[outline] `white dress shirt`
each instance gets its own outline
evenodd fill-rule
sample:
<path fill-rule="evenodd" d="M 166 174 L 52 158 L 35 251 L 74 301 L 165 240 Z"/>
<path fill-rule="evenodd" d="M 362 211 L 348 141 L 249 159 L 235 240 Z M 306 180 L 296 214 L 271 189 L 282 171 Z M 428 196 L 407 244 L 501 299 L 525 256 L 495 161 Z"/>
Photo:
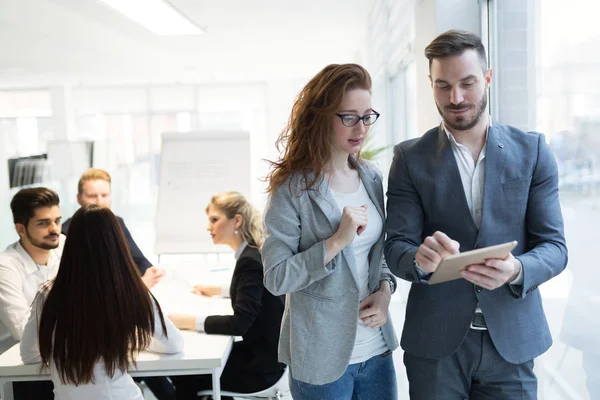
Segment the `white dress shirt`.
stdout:
<path fill-rule="evenodd" d="M 40 284 L 55 277 L 57 273 L 64 244 L 65 236 L 60 234 L 59 245 L 56 249 L 51 250 L 47 265 L 37 265 L 18 241 L 8 246 L 6 250 L 0 254 L 0 354 L 18 342 L 21 338 L 31 304 L 38 290 Z"/>
<path fill-rule="evenodd" d="M 95 364 L 94 369 L 93 383 L 83 384 L 76 386 L 72 384 L 66 384 L 62 382 L 54 364 L 50 362 L 50 373 L 54 388 L 55 400 L 143 400 L 144 398 L 139 388 L 128 373 L 117 369 L 112 376 L 108 376 L 103 362 L 99 361 Z M 38 339 L 38 325 L 45 298 L 40 297 L 32 306 L 29 318 L 25 326 L 20 347 L 22 361 L 26 364 L 37 363 L 41 362 Z M 183 351 L 184 339 L 181 333 L 168 318 L 164 318 L 168 338 L 164 335 L 157 309 L 154 302 L 154 334 L 149 347 L 147 350 L 158 353 L 173 354 Z"/>

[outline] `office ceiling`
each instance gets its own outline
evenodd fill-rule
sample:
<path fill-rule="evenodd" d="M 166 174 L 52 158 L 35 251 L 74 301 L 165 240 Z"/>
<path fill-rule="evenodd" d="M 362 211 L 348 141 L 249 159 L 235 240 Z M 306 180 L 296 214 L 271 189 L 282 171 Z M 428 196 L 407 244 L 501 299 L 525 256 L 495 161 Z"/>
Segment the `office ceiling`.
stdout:
<path fill-rule="evenodd" d="M 309 76 L 327 63 L 355 61 L 359 54 L 366 54 L 366 28 L 371 1 L 363 0 L 171 0 L 172 4 L 200 26 L 205 26 L 208 34 L 191 37 L 159 37 L 115 11 L 94 0 L 0 0 L 0 86 L 15 87 L 67 83 L 74 84 L 204 82 L 286 79 Z"/>

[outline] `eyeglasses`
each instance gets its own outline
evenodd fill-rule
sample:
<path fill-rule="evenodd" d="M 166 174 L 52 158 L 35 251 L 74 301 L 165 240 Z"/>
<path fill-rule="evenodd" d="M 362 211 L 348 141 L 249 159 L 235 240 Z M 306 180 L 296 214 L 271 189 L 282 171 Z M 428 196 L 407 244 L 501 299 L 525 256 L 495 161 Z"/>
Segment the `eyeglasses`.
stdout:
<path fill-rule="evenodd" d="M 335 115 L 339 117 L 343 125 L 347 127 L 352 127 L 358 124 L 361 119 L 365 126 L 370 126 L 376 122 L 380 115 L 378 112 L 373 111 L 372 113 L 365 115 L 361 117 L 357 115 L 345 114 L 340 114 L 336 113 Z"/>

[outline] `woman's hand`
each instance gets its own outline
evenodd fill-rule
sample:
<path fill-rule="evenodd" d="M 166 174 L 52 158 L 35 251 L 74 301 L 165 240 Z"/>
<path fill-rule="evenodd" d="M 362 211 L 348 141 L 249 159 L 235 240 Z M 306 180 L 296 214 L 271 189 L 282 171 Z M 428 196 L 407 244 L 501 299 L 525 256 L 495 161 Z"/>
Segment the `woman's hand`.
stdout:
<path fill-rule="evenodd" d="M 342 248 L 344 248 L 352 242 L 356 236 L 361 234 L 366 228 L 368 221 L 368 217 L 367 204 L 360 207 L 352 207 L 348 206 L 344 207 L 339 227 L 336 233 L 337 238 Z"/>
<path fill-rule="evenodd" d="M 383 325 L 387 322 L 387 316 L 391 297 L 391 293 L 388 282 L 381 282 L 381 286 L 379 290 L 369 296 L 359 304 L 359 316 L 365 325 L 373 328 L 377 328 Z"/>
<path fill-rule="evenodd" d="M 353 241 L 356 236 L 361 234 L 366 228 L 368 220 L 367 204 L 360 207 L 352 207 L 348 206 L 344 207 L 340 224 L 337 231 L 325 241 L 326 255 L 325 264 L 329 263 L 333 258 Z"/>
<path fill-rule="evenodd" d="M 142 279 L 146 286 L 150 289 L 160 281 L 164 277 L 165 273 L 163 269 L 153 266 L 146 270 L 142 278 Z"/>
<path fill-rule="evenodd" d="M 178 329 L 185 330 L 195 330 L 196 326 L 196 320 L 195 316 L 190 315 L 176 314 L 169 314 L 168 317 Z"/>
<path fill-rule="evenodd" d="M 195 285 L 192 290 L 192 293 L 199 295 L 211 297 L 214 296 L 219 296 L 222 294 L 222 290 L 221 286 L 212 285 Z"/>

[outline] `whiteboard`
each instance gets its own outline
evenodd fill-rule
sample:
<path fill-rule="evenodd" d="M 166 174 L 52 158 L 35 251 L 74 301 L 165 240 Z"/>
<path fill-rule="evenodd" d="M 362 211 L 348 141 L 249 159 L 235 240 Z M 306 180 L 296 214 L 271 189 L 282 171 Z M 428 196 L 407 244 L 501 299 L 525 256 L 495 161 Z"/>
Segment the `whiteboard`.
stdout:
<path fill-rule="evenodd" d="M 163 133 L 160 163 L 158 199 L 157 204 L 155 254 L 170 254 L 224 252 L 232 252 L 226 245 L 215 246 L 206 228 L 208 221 L 205 210 L 212 196 L 218 192 L 234 190 L 249 198 L 251 185 L 250 140 L 249 133 L 244 131 L 206 131 L 185 133 Z"/>

